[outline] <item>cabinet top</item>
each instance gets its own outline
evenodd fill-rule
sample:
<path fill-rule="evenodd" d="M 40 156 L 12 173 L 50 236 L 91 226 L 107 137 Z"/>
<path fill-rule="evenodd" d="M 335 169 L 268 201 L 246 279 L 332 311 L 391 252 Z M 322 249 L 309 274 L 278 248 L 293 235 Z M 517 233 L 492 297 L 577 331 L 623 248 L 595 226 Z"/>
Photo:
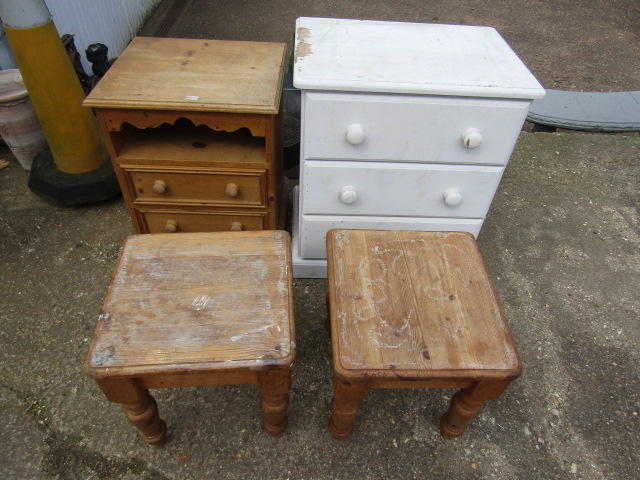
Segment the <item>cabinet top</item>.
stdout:
<path fill-rule="evenodd" d="M 294 86 L 303 89 L 354 91 L 531 99 L 543 98 L 545 90 L 495 29 L 486 27 L 302 17 L 297 20 L 294 63 Z"/>
<path fill-rule="evenodd" d="M 279 43 L 247 42 L 212 40 L 135 37 L 84 102 L 85 106 L 100 108 L 155 109 L 164 110 L 211 111 L 274 114 L 278 112 L 280 102 L 283 75 L 286 62 L 286 45 Z"/>

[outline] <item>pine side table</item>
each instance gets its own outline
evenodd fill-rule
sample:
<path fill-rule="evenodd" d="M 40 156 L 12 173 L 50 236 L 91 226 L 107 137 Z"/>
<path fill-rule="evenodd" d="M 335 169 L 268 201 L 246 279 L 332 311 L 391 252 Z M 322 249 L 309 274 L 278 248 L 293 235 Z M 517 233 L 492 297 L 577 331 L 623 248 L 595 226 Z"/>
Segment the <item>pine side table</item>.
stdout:
<path fill-rule="evenodd" d="M 361 402 L 372 388 L 460 388 L 452 398 L 449 410 L 441 417 L 441 435 L 447 439 L 463 434 L 467 424 L 479 414 L 482 405 L 489 400 L 499 398 L 512 381 L 521 375 L 522 368 L 516 347 L 511 337 L 475 239 L 467 232 L 375 231 L 371 230 L 331 230 L 327 236 L 330 327 L 332 338 L 334 381 L 329 428 L 336 440 L 350 435 Z"/>
<path fill-rule="evenodd" d="M 486 27 L 352 20 L 329 18 L 298 18 L 296 29 L 293 82 L 302 92 L 300 185 L 293 218 L 293 261 L 295 277 L 326 277 L 325 232 L 333 228 L 438 231 L 464 231 L 478 235 L 525 119 L 530 102 L 545 95 L 542 87 L 496 30 Z"/>
<path fill-rule="evenodd" d="M 245 42 L 137 37 L 129 45 L 84 102 L 85 106 L 95 108 L 136 233 L 279 229 L 283 227 L 285 210 L 281 146 L 281 94 L 284 69 L 286 65 L 286 45 L 277 43 Z"/>
<path fill-rule="evenodd" d="M 128 420 L 139 429 L 143 442 L 158 446 L 165 444 L 167 428 L 148 389 L 193 386 L 241 384 L 256 384 L 260 392 L 264 429 L 273 436 L 282 433 L 287 425 L 288 396 L 291 384 L 291 369 L 296 354 L 291 274 L 290 239 L 286 231 L 258 231 L 143 235 L 134 235 L 127 239 L 121 252 L 85 363 L 85 372 L 96 381 L 109 400 L 123 405 Z"/>

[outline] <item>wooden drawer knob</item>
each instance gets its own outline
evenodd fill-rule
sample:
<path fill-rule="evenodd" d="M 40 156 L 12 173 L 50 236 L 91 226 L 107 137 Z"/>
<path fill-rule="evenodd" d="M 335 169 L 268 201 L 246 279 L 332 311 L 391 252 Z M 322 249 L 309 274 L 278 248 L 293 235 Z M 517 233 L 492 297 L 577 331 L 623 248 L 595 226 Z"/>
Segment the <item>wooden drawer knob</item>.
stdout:
<path fill-rule="evenodd" d="M 352 124 L 347 127 L 346 132 L 346 136 L 347 142 L 354 146 L 359 145 L 364 141 L 366 137 L 366 133 L 363 126 L 359 124 Z"/>
<path fill-rule="evenodd" d="M 457 206 L 461 203 L 463 198 L 461 192 L 456 188 L 449 188 L 444 192 L 443 197 L 445 204 L 451 207 Z"/>
<path fill-rule="evenodd" d="M 234 197 L 238 196 L 239 190 L 239 188 L 237 184 L 233 183 L 228 183 L 225 189 L 225 194 L 230 197 Z"/>
<path fill-rule="evenodd" d="M 351 186 L 343 186 L 339 192 L 339 197 L 342 202 L 346 204 L 351 204 L 357 201 L 358 197 L 357 191 L 356 191 L 355 187 Z"/>
<path fill-rule="evenodd" d="M 461 136 L 462 142 L 465 147 L 469 149 L 474 149 L 479 147 L 482 143 L 483 137 L 479 130 L 475 128 L 470 128 L 462 132 Z"/>
<path fill-rule="evenodd" d="M 178 225 L 177 221 L 170 219 L 169 221 L 168 219 L 165 225 L 165 230 L 168 232 L 172 233 L 177 231 L 178 229 Z"/>
<path fill-rule="evenodd" d="M 152 190 L 157 194 L 163 194 L 165 193 L 167 189 L 167 185 L 164 181 L 160 180 L 156 180 L 158 181 L 155 181 L 152 187 Z"/>
<path fill-rule="evenodd" d="M 230 232 L 231 231 L 241 231 L 243 230 L 243 226 L 241 222 L 235 221 L 231 224 Z"/>

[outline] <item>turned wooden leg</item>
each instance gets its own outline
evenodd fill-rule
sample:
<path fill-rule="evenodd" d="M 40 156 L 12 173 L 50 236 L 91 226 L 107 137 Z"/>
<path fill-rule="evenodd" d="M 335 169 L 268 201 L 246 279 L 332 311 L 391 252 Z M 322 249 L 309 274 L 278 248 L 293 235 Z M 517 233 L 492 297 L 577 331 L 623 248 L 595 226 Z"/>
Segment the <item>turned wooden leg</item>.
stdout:
<path fill-rule="evenodd" d="M 466 425 L 478 415 L 484 402 L 490 400 L 499 398 L 511 382 L 509 381 L 496 381 L 494 382 L 476 382 L 469 387 L 462 389 L 455 393 L 451 401 L 448 412 L 443 415 L 441 419 L 441 434 L 445 439 L 449 439 L 460 436 L 464 433 Z"/>
<path fill-rule="evenodd" d="M 263 414 L 263 427 L 271 436 L 276 436 L 282 433 L 286 428 L 288 423 L 287 412 L 289 401 L 289 393 L 291 385 L 291 373 L 290 369 L 283 369 L 281 370 L 271 370 L 258 374 L 258 387 L 261 394 L 261 406 Z"/>
<path fill-rule="evenodd" d="M 332 435 L 336 439 L 341 440 L 349 436 L 353 428 L 353 423 L 358 413 L 360 402 L 366 398 L 368 394 L 369 388 L 367 382 L 352 382 L 343 380 L 334 375 L 333 384 L 333 397 L 331 401 L 331 416 L 329 422 L 329 429 Z"/>
<path fill-rule="evenodd" d="M 155 446 L 160 446 L 164 445 L 166 441 L 167 427 L 165 422 L 159 417 L 159 413 L 156 401 L 149 393 L 149 391 L 139 386 L 135 380 L 127 379 L 121 379 L 117 380 L 97 380 L 98 384 L 110 401 L 120 403 L 124 407 L 127 419 L 139 430 L 141 439 L 146 443 Z"/>

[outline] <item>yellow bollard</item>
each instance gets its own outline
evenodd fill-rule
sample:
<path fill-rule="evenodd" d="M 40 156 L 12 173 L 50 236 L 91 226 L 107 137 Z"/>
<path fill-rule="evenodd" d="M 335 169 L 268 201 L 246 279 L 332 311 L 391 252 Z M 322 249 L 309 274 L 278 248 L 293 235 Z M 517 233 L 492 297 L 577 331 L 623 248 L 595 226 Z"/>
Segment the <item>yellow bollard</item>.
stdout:
<path fill-rule="evenodd" d="M 3 20 L 5 30 L 26 87 L 58 170 L 70 174 L 81 174 L 97 169 L 108 160 L 108 153 L 96 120 L 91 110 L 82 106 L 85 95 L 47 8 L 42 0 L 0 0 L 0 14 Z"/>

